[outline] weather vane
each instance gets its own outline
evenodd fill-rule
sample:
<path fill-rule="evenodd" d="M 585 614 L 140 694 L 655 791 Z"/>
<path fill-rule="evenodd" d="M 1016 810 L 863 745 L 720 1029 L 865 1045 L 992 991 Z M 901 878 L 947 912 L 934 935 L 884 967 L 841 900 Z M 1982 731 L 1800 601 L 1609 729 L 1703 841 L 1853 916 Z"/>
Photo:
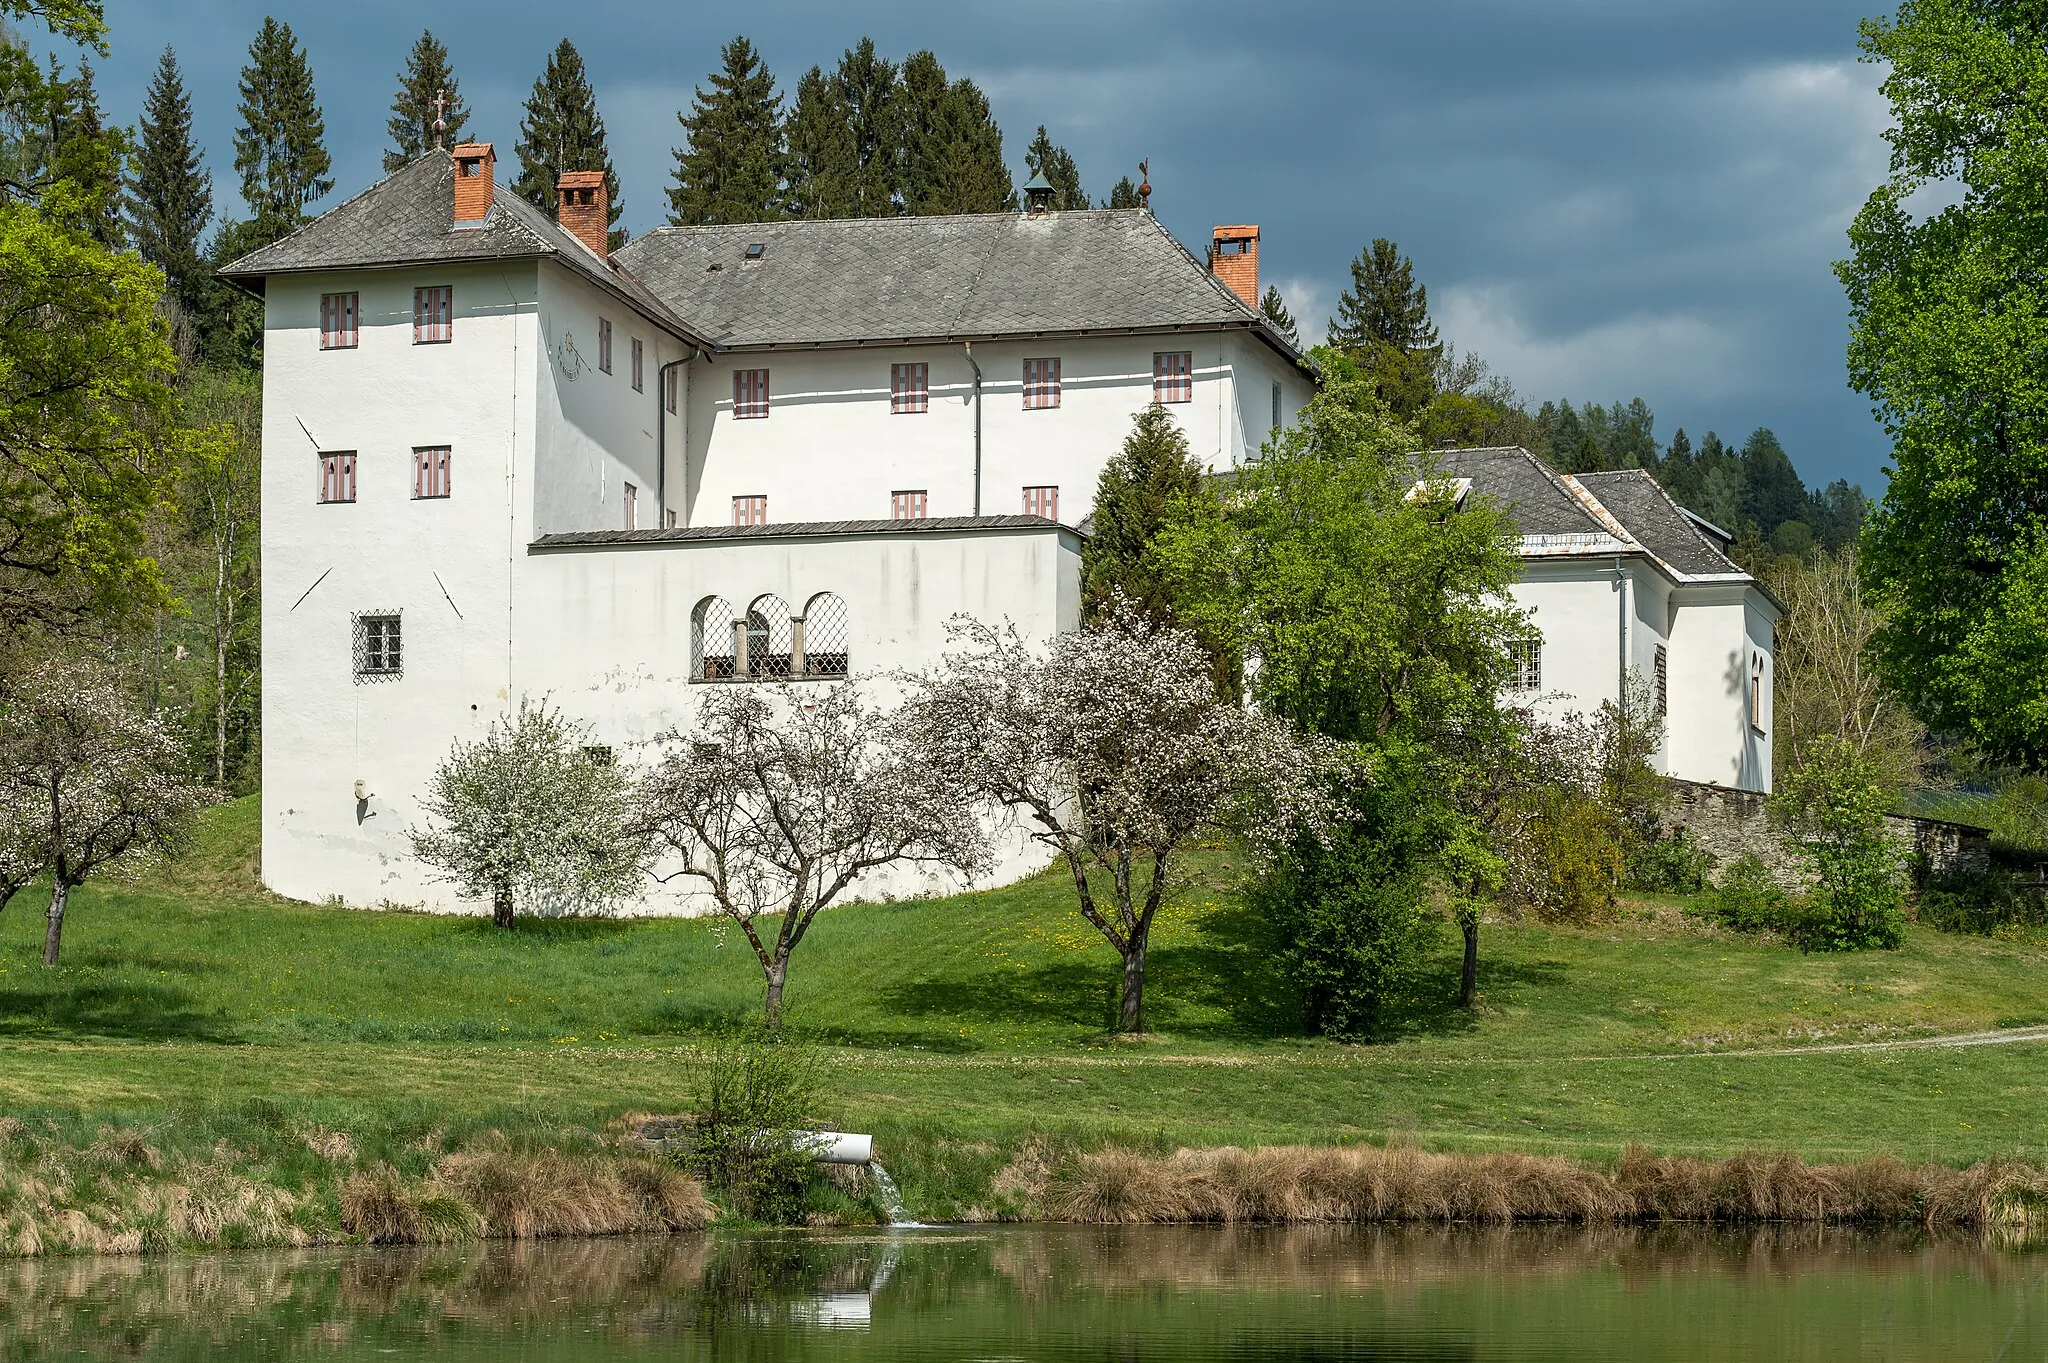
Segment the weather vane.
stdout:
<path fill-rule="evenodd" d="M 1138 189 L 1141 209 L 1149 211 L 1149 199 L 1152 192 L 1152 187 L 1149 180 L 1149 158 L 1141 160 L 1139 166 L 1141 173 L 1141 183 Z"/>

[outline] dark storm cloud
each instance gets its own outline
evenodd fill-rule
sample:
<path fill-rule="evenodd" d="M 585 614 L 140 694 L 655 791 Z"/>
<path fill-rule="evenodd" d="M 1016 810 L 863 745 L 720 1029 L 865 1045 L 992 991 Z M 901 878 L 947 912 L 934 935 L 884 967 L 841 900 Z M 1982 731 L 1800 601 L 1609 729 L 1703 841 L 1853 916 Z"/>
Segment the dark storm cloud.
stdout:
<path fill-rule="evenodd" d="M 1827 266 L 1844 251 L 1843 227 L 1885 168 L 1877 72 L 1854 61 L 1859 4 L 1576 0 L 1370 5 L 1041 1 L 1035 5 L 760 4 L 737 12 L 787 90 L 811 63 L 829 64 L 864 32 L 894 57 L 923 46 L 989 91 L 1014 167 L 1038 122 L 1072 150 L 1096 195 L 1149 155 L 1161 218 L 1197 250 L 1212 223 L 1258 221 L 1265 235 L 1264 269 L 1316 333 L 1364 240 L 1390 235 L 1415 257 L 1447 339 L 1485 357 L 1532 398 L 1648 399 L 1666 436 L 1677 424 L 1739 438 L 1757 424 L 1776 428 L 1809 480 L 1849 475 L 1876 489 L 1884 441 L 1843 375 L 1844 303 Z M 424 21 L 450 46 L 481 135 L 510 153 L 521 102 L 551 45 L 568 35 L 593 70 L 634 231 L 661 221 L 677 112 L 733 30 L 735 10 L 701 5 L 515 5 L 453 0 L 432 7 L 371 0 L 343 6 L 272 5 L 310 47 L 335 157 L 339 199 L 375 178 L 397 66 Z M 265 6 L 240 0 L 109 0 L 116 50 L 102 84 L 113 116 L 131 120 L 157 50 L 172 42 L 186 66 L 224 202 L 235 199 L 229 150 L 236 73 Z"/>

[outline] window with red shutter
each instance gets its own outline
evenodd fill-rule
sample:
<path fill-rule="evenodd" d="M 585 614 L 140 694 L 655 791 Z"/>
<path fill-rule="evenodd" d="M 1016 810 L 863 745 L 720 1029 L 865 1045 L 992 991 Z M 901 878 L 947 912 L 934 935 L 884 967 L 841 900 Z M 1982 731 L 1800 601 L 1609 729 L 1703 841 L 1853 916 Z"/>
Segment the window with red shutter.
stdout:
<path fill-rule="evenodd" d="M 1023 406 L 1028 410 L 1059 408 L 1061 400 L 1060 358 L 1024 359 Z"/>
<path fill-rule="evenodd" d="M 767 525 L 767 497 L 763 495 L 746 495 L 733 497 L 733 523 L 737 526 Z"/>
<path fill-rule="evenodd" d="M 923 519 L 927 517 L 927 490 L 899 490 L 892 494 L 892 518 L 896 520 L 906 520 Z"/>
<path fill-rule="evenodd" d="M 1058 520 L 1058 486 L 1053 486 L 1024 487 L 1024 514 Z"/>
<path fill-rule="evenodd" d="M 1154 401 L 1161 403 L 1186 403 L 1192 401 L 1192 352 L 1156 352 L 1154 358 Z"/>
<path fill-rule="evenodd" d="M 414 344 L 436 344 L 452 342 L 452 286 L 437 286 L 416 288 L 415 296 Z"/>
<path fill-rule="evenodd" d="M 769 414 L 769 369 L 749 369 L 734 371 L 734 415 L 736 419 L 751 419 L 766 418 Z"/>
<path fill-rule="evenodd" d="M 350 293 L 322 294 L 320 348 L 324 350 L 356 348 L 358 344 L 358 294 Z"/>
<path fill-rule="evenodd" d="M 446 498 L 451 495 L 451 451 L 449 447 L 415 447 L 414 452 L 414 486 L 413 495 L 415 499 L 431 499 Z"/>
<path fill-rule="evenodd" d="M 332 452 L 319 455 L 319 501 L 323 503 L 353 503 L 356 499 L 356 452 Z"/>
<path fill-rule="evenodd" d="M 612 326 L 609 319 L 600 318 L 598 322 L 598 368 L 603 372 L 612 373 Z"/>
<path fill-rule="evenodd" d="M 929 411 L 929 367 L 927 362 L 892 364 L 892 414 L 921 414 Z"/>

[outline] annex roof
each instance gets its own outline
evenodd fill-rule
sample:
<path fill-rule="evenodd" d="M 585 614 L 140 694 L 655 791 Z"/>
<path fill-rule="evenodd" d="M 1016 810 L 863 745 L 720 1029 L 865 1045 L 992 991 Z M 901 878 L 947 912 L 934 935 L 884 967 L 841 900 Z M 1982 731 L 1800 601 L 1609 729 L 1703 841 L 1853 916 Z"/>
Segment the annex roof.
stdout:
<path fill-rule="evenodd" d="M 268 276 L 326 270 L 499 260 L 553 258 L 687 342 L 709 348 L 711 341 L 626 270 L 607 262 L 550 217 L 501 184 L 496 187 L 490 212 L 477 223 L 454 222 L 454 161 L 449 152 L 434 149 L 278 241 L 241 257 L 220 272 L 229 278 L 259 282 Z"/>
<path fill-rule="evenodd" d="M 1743 569 L 1730 559 L 1710 537 L 1701 531 L 1661 485 L 1644 469 L 1577 474 L 1575 480 L 1592 492 L 1647 550 L 1680 571 L 1693 576 L 1745 575 Z"/>
<path fill-rule="evenodd" d="M 536 538 L 528 548 L 536 550 L 742 539 L 818 538 L 945 533 L 975 531 L 1056 530 L 1084 534 L 1060 522 L 1036 515 L 1008 515 L 776 523 L 744 526 L 730 525 L 551 533 Z"/>
<path fill-rule="evenodd" d="M 1307 364 L 1298 348 L 1219 281 L 1146 210 L 1100 210 L 799 221 L 657 229 L 623 247 L 618 258 L 675 308 L 714 336 L 722 347 L 742 348 L 968 340 L 1020 335 L 1114 334 L 1232 326 L 1253 332 L 1294 364 Z"/>

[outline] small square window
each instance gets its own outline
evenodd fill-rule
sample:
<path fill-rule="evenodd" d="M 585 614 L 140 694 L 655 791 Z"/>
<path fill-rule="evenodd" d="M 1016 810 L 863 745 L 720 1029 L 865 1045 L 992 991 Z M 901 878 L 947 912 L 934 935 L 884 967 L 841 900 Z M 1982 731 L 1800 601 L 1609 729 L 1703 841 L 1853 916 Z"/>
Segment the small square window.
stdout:
<path fill-rule="evenodd" d="M 929 364 L 924 362 L 892 364 L 891 408 L 892 414 L 921 414 L 929 411 Z"/>
<path fill-rule="evenodd" d="M 637 486 L 628 482 L 623 484 L 623 500 L 624 528 L 629 531 L 637 529 Z"/>
<path fill-rule="evenodd" d="M 733 497 L 733 523 L 737 526 L 758 526 L 767 524 L 767 495 L 745 495 Z"/>
<path fill-rule="evenodd" d="M 892 494 L 892 520 L 911 520 L 927 518 L 927 490 L 898 490 Z"/>
<path fill-rule="evenodd" d="M 643 347 L 641 339 L 635 337 L 630 340 L 631 385 L 635 392 L 644 391 L 643 380 Z"/>
<path fill-rule="evenodd" d="M 600 318 L 598 322 L 598 367 L 600 371 L 608 374 L 612 372 L 612 326 L 609 319 Z"/>
<path fill-rule="evenodd" d="M 1023 405 L 1026 410 L 1054 409 L 1061 405 L 1061 365 L 1058 357 L 1023 360 Z"/>
<path fill-rule="evenodd" d="M 353 616 L 353 647 L 354 671 L 358 682 L 395 678 L 402 674 L 401 617 L 397 612 L 357 614 Z"/>
<path fill-rule="evenodd" d="M 452 340 L 452 286 L 421 287 L 415 290 L 414 344 L 448 343 Z"/>
<path fill-rule="evenodd" d="M 322 294 L 320 346 L 321 350 L 355 348 L 358 344 L 358 294 L 349 293 Z"/>
<path fill-rule="evenodd" d="M 1161 403 L 1186 403 L 1192 401 L 1192 352 L 1159 352 L 1154 354 L 1154 401 Z"/>
<path fill-rule="evenodd" d="M 414 499 L 437 499 L 450 497 L 451 491 L 451 451 L 449 447 L 415 447 L 414 452 L 414 472 L 413 493 Z"/>
<path fill-rule="evenodd" d="M 1507 688 L 1512 691 L 1539 691 L 1542 685 L 1542 663 L 1541 640 L 1534 637 L 1511 641 L 1507 647 L 1510 667 Z"/>
<path fill-rule="evenodd" d="M 734 419 L 765 419 L 769 414 L 769 369 L 736 370 L 734 376 Z"/>
<path fill-rule="evenodd" d="M 1024 514 L 1052 520 L 1058 520 L 1058 498 L 1059 490 L 1057 486 L 1037 486 L 1023 488 Z"/>
<path fill-rule="evenodd" d="M 353 503 L 356 499 L 356 452 L 323 453 L 319 457 L 319 502 L 324 503 Z"/>

